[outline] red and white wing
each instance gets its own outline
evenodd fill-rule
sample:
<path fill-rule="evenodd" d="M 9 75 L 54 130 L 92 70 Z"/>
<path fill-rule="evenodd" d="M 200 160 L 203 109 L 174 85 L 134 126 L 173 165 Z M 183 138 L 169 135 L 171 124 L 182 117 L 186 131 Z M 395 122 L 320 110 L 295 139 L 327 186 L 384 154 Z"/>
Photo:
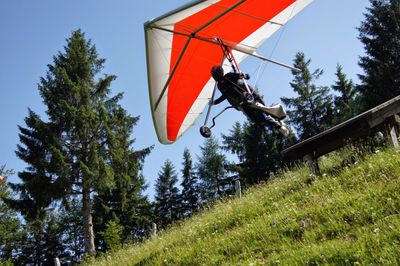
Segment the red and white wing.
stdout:
<path fill-rule="evenodd" d="M 287 22 L 291 18 L 309 4 L 313 0 L 205 0 L 193 2 L 153 20 L 146 23 L 145 28 L 147 63 L 149 91 L 153 120 L 159 141 L 165 144 L 172 143 L 184 133 L 196 120 L 205 108 L 212 95 L 214 84 L 210 74 L 212 66 L 220 64 L 224 60 L 222 50 L 214 38 L 219 38 L 234 49 L 238 48 L 255 53 L 262 43 Z M 233 51 L 235 58 L 238 63 L 244 59 L 247 55 L 241 52 Z"/>

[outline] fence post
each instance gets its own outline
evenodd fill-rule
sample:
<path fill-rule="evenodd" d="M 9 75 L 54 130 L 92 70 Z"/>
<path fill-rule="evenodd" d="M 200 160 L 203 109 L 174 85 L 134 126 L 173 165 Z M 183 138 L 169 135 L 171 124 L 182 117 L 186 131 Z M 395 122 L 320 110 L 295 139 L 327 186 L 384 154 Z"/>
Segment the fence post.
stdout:
<path fill-rule="evenodd" d="M 53 259 L 54 265 L 55 266 L 61 266 L 61 265 L 60 261 L 58 257 L 56 257 Z"/>
<path fill-rule="evenodd" d="M 153 222 L 152 225 L 152 236 L 155 237 L 157 236 L 157 224 Z"/>
<path fill-rule="evenodd" d="M 318 167 L 317 157 L 316 159 L 313 153 L 308 153 L 310 154 L 305 155 L 303 159 L 307 162 L 310 168 L 313 175 L 318 176 L 320 175 L 319 166 Z"/>
<path fill-rule="evenodd" d="M 235 186 L 236 196 L 237 198 L 241 198 L 241 193 L 242 195 L 241 190 L 241 185 L 240 180 L 236 180 L 235 182 Z"/>
<path fill-rule="evenodd" d="M 399 148 L 399 144 L 397 136 L 395 127 L 392 124 L 390 127 L 390 135 L 391 143 L 395 148 Z"/>
<path fill-rule="evenodd" d="M 397 131 L 396 128 L 398 124 L 400 124 L 399 120 L 400 120 L 398 116 L 396 115 L 394 115 L 390 122 L 387 125 L 387 136 L 389 143 L 390 141 L 391 146 L 398 149 L 399 148 L 399 144 Z"/>

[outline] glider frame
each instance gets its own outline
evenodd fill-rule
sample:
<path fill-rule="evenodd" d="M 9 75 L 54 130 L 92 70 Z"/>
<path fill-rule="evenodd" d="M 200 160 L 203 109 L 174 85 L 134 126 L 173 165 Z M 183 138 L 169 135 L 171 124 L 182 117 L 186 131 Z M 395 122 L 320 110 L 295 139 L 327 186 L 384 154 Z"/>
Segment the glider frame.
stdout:
<path fill-rule="evenodd" d="M 300 72 L 301 70 L 297 68 L 291 66 L 262 56 L 258 54 L 254 51 L 248 50 L 243 47 L 235 46 L 237 47 L 229 46 L 223 44 L 221 38 L 215 38 L 215 40 L 209 39 L 203 37 L 197 36 L 197 33 L 225 15 L 248 0 L 240 0 L 235 4 L 213 18 L 206 23 L 201 26 L 191 33 L 189 34 L 172 30 L 157 26 L 152 25 L 152 21 L 148 23 L 146 23 L 146 27 L 165 31 L 181 35 L 188 37 L 184 46 L 178 57 L 178 58 L 158 98 L 155 104 L 154 110 L 158 110 L 157 109 L 177 68 L 191 40 L 192 39 L 196 39 L 201 41 L 205 41 L 214 44 L 219 45 L 223 45 L 224 49 L 232 49 L 268 62 L 279 65 L 283 67 L 291 69 L 293 71 Z M 250 90 L 245 82 L 246 89 L 250 94 Z M 235 63 L 238 69 L 236 62 Z"/>
<path fill-rule="evenodd" d="M 215 21 L 219 19 L 240 5 L 247 1 L 248 0 L 240 0 L 235 4 L 213 18 L 201 26 L 191 33 L 186 35 L 188 38 L 181 52 L 180 53 L 178 58 L 167 80 L 165 85 L 158 98 L 156 102 L 154 110 L 156 110 L 173 76 L 185 52 L 192 38 L 196 38 L 196 34 L 203 29 L 210 25 Z"/>

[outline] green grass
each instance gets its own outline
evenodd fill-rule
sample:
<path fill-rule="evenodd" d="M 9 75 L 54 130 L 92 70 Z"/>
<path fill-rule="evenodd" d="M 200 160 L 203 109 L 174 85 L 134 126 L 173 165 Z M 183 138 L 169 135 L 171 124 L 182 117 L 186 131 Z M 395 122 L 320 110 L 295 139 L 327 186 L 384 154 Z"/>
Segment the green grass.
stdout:
<path fill-rule="evenodd" d="M 386 150 L 372 154 L 350 166 L 342 165 L 343 153 L 335 153 L 321 160 L 322 177 L 314 178 L 306 167 L 284 173 L 272 181 L 250 189 L 242 199 L 227 199 L 218 203 L 214 207 L 163 232 L 158 237 L 147 240 L 143 243 L 126 247 L 116 252 L 105 254 L 101 257 L 88 263 L 92 265 L 331 265 L 365 265 L 372 264 L 395 265 L 400 264 L 400 151 Z"/>

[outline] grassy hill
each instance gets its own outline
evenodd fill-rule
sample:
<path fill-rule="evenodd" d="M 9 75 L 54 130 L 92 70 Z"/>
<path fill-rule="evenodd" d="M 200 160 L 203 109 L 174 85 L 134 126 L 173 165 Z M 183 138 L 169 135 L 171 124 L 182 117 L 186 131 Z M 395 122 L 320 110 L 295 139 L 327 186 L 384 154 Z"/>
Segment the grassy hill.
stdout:
<path fill-rule="evenodd" d="M 227 199 L 218 203 L 214 207 L 163 232 L 158 236 L 140 244 L 130 246 L 91 262 L 92 265 L 305 265 L 335 264 L 336 265 L 373 264 L 400 265 L 400 151 L 386 150 L 372 154 L 350 166 L 342 166 L 344 154 L 335 154 L 323 159 L 321 163 L 322 177 L 314 178 L 306 167 L 300 167 L 296 170 L 286 172 L 272 181 L 249 190 L 242 199 Z"/>

